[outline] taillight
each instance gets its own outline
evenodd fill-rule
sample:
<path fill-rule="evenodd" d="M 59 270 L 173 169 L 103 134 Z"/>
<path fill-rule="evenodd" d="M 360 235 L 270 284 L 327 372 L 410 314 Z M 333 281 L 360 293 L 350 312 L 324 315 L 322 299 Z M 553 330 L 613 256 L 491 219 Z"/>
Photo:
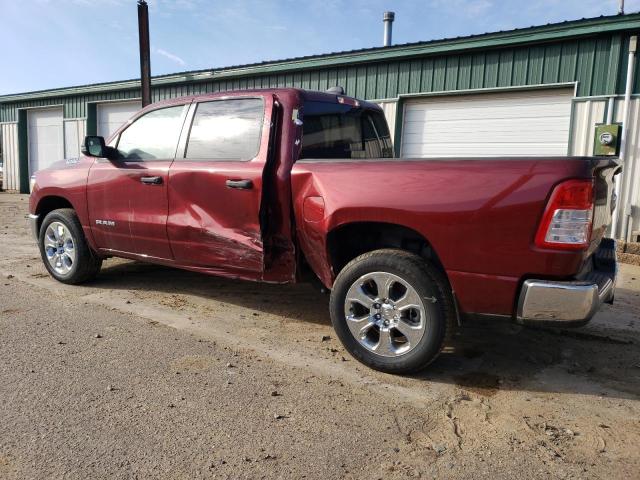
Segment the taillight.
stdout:
<path fill-rule="evenodd" d="M 593 206 L 593 195 L 594 185 L 592 180 L 568 180 L 557 185 L 553 191 L 547 205 L 535 238 L 536 247 L 569 250 L 576 250 L 585 249 L 589 244 L 592 226 Z"/>

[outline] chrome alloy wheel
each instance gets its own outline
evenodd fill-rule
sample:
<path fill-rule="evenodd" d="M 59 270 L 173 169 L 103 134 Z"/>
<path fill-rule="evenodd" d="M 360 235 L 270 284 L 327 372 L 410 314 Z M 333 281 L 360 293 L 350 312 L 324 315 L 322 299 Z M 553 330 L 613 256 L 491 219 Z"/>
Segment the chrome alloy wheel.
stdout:
<path fill-rule="evenodd" d="M 76 246 L 75 241 L 70 231 L 62 222 L 55 221 L 48 225 L 44 235 L 43 244 L 48 262 L 55 272 L 60 275 L 67 275 L 73 267 L 76 260 Z"/>
<path fill-rule="evenodd" d="M 363 346 L 373 353 L 387 357 L 395 357 L 408 353 L 419 343 L 425 333 L 426 315 L 423 301 L 415 289 L 399 276 L 385 272 L 371 272 L 360 277 L 351 286 L 346 294 L 344 310 L 348 327 L 354 338 Z"/>

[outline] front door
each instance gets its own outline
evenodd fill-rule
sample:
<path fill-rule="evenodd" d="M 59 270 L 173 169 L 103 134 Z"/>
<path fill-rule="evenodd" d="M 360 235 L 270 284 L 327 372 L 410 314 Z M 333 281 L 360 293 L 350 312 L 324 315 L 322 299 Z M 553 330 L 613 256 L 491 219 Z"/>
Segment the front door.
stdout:
<path fill-rule="evenodd" d="M 117 158 L 113 160 L 98 159 L 90 169 L 87 192 L 90 220 L 95 241 L 100 248 L 117 252 L 137 254 L 160 259 L 172 259 L 166 227 L 168 209 L 167 188 L 169 168 L 173 160 L 188 106 L 180 104 L 161 108 L 144 113 L 118 134 L 113 143 L 117 151 Z"/>
<path fill-rule="evenodd" d="M 260 211 L 262 192 L 262 178 L 267 156 L 271 114 L 273 99 L 270 95 L 203 101 L 193 105 L 194 111 L 189 135 L 185 135 L 169 174 L 169 215 L 167 225 L 169 238 L 176 263 L 234 274 L 246 278 L 260 278 L 264 268 L 262 235 L 260 223 Z"/>

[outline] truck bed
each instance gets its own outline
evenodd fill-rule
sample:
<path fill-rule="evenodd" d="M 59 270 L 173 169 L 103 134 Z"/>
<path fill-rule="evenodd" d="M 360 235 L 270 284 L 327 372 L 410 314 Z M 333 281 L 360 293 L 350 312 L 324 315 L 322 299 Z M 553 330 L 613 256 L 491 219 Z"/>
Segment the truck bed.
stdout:
<path fill-rule="evenodd" d="M 414 230 L 428 241 L 444 268 L 461 307 L 464 312 L 491 312 L 510 316 L 514 309 L 513 301 L 520 283 L 529 276 L 557 279 L 571 278 L 578 274 L 597 247 L 610 220 L 613 176 L 618 166 L 615 160 L 589 157 L 517 158 L 379 159 L 362 160 L 310 159 L 299 160 L 292 169 L 292 189 L 296 222 L 302 249 L 308 261 L 326 285 L 330 286 L 335 274 L 325 260 L 328 256 L 324 232 L 330 232 L 348 222 L 373 222 L 398 224 Z M 562 180 L 596 178 L 596 209 L 591 244 L 588 250 L 577 252 L 542 250 L 534 246 L 534 235 L 552 188 Z M 324 214 L 320 221 L 310 221 L 306 209 L 310 198 L 322 198 Z"/>

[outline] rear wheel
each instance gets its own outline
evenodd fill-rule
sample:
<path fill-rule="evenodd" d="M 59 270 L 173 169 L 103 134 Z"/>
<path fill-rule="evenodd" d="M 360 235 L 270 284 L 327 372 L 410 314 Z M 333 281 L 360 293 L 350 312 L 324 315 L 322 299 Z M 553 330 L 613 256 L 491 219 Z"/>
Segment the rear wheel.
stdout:
<path fill-rule="evenodd" d="M 364 254 L 351 261 L 339 274 L 334 284 L 331 296 L 330 308 L 332 322 L 338 336 L 347 350 L 358 360 L 375 369 L 391 373 L 409 373 L 422 369 L 435 359 L 443 348 L 445 339 L 452 329 L 455 321 L 453 303 L 446 280 L 441 273 L 418 256 L 402 250 L 384 249 Z"/>
<path fill-rule="evenodd" d="M 64 283 L 77 284 L 94 278 L 98 274 L 103 260 L 94 253 L 87 243 L 79 219 L 73 209 L 58 209 L 47 214 L 42 223 L 39 233 L 39 245 L 42 259 L 46 268 L 55 279 Z"/>

